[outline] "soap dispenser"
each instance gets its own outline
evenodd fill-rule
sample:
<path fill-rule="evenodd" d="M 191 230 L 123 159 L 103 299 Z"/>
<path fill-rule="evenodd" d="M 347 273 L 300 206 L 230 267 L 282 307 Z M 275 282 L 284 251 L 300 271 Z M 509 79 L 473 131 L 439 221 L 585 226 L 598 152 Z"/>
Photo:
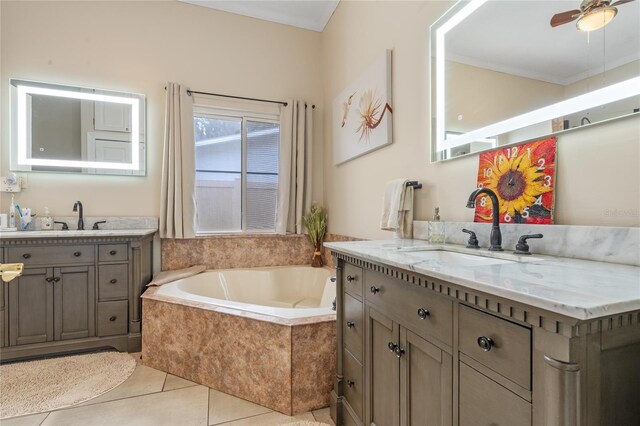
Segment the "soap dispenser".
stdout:
<path fill-rule="evenodd" d="M 433 220 L 428 223 L 428 234 L 429 242 L 433 244 L 443 244 L 445 241 L 445 222 L 440 220 L 439 207 L 436 207 L 434 213 Z"/>
<path fill-rule="evenodd" d="M 42 218 L 41 219 L 41 230 L 53 230 L 53 219 L 50 215 L 48 207 L 44 207 L 44 214 Z"/>

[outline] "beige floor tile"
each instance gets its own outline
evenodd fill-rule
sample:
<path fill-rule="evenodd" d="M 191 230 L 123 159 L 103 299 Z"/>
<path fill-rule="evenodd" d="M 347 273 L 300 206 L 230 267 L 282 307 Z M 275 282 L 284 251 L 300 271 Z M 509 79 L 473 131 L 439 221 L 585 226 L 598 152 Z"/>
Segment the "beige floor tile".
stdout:
<path fill-rule="evenodd" d="M 165 380 L 163 391 L 167 391 L 172 390 L 198 385 L 197 383 L 193 382 L 171 374 L 167 374 L 166 381 Z"/>
<path fill-rule="evenodd" d="M 269 413 L 255 416 L 223 424 L 220 426 L 276 426 L 302 420 L 315 422 L 315 420 L 311 412 L 301 414 L 291 417 L 275 412 L 271 412 Z"/>
<path fill-rule="evenodd" d="M 272 410 L 242 399 L 211 389 L 209 400 L 209 425 L 215 425 L 270 412 Z"/>
<path fill-rule="evenodd" d="M 111 426 L 115 425 L 158 426 L 174 426 L 178 425 L 201 426 L 206 425 L 207 416 L 208 388 L 200 385 L 187 388 L 124 399 L 52 412 L 44 421 L 43 426 L 59 425 L 64 426 Z"/>
<path fill-rule="evenodd" d="M 133 373 L 127 380 L 117 387 L 110 391 L 98 397 L 79 405 L 91 405 L 108 401 L 142 395 L 162 391 L 167 373 L 142 365 L 138 365 Z"/>
<path fill-rule="evenodd" d="M 39 413 L 41 414 L 36 414 L 5 419 L 0 420 L 0 425 L 5 426 L 39 426 L 49 413 Z"/>
<path fill-rule="evenodd" d="M 335 424 L 331 418 L 330 413 L 330 409 L 328 408 L 329 407 L 321 409 L 312 411 L 313 416 L 315 417 L 316 421 L 325 423 L 334 426 Z"/>

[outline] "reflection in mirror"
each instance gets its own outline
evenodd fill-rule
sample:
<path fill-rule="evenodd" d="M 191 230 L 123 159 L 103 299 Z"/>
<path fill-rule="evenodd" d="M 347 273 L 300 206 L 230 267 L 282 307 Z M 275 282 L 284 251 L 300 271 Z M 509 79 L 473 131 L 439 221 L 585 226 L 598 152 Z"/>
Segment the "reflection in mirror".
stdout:
<path fill-rule="evenodd" d="M 432 161 L 438 161 L 532 139 L 588 125 L 638 113 L 640 106 L 640 0 L 621 5 L 615 18 L 603 28 L 588 32 L 577 30 L 575 22 L 551 27 L 550 18 L 558 13 L 580 8 L 581 1 L 516 1 L 473 0 L 459 2 L 431 27 L 432 48 L 431 53 L 432 113 Z"/>
<path fill-rule="evenodd" d="M 145 175 L 145 99 L 143 95 L 13 79 L 10 81 L 11 95 L 11 170 L 22 171 L 53 171 L 98 174 Z"/>

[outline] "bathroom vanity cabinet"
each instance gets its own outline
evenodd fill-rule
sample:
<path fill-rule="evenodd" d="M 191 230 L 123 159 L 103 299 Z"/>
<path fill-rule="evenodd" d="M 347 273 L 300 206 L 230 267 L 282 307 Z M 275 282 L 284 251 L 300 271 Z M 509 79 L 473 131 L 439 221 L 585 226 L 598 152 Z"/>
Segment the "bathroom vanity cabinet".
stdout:
<path fill-rule="evenodd" d="M 3 263 L 24 263 L 23 275 L 8 283 L 2 283 L 2 296 L 0 316 L 1 344 L 1 359 L 5 360 L 105 347 L 112 347 L 122 351 L 134 352 L 141 350 L 141 322 L 140 296 L 152 275 L 152 242 L 154 230 L 133 233 L 131 235 L 74 237 L 26 238 L 17 235 L 13 239 L 3 235 L 0 248 Z"/>
<path fill-rule="evenodd" d="M 640 416 L 640 310 L 581 320 L 397 267 L 331 249 L 337 265 L 338 286 L 337 301 L 338 341 L 337 372 L 331 410 L 337 425 L 415 426 L 420 425 L 572 425 L 633 424 Z"/>

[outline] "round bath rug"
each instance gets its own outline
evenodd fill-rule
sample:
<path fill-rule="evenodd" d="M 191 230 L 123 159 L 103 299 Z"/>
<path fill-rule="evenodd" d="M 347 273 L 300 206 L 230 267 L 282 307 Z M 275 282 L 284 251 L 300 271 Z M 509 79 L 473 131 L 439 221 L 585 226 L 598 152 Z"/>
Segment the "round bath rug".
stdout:
<path fill-rule="evenodd" d="M 7 364 L 0 366 L 0 418 L 4 418 L 49 411 L 77 404 L 101 395 L 121 384 L 132 374 L 136 366 L 136 360 L 128 353 L 108 352 L 69 356 Z"/>

